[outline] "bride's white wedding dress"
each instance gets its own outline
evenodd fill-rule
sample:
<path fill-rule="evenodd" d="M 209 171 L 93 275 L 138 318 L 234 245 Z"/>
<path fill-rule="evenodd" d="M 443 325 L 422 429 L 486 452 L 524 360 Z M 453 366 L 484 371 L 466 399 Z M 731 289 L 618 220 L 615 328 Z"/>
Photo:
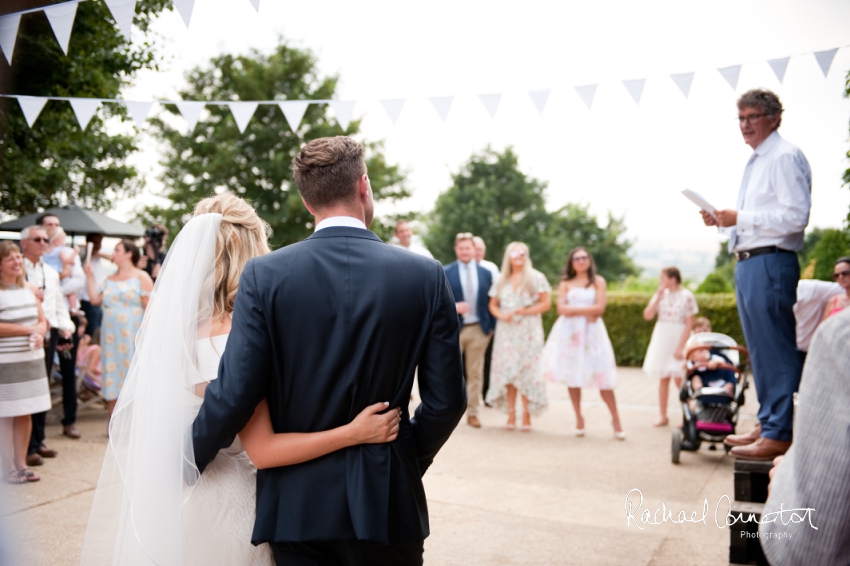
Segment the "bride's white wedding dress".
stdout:
<path fill-rule="evenodd" d="M 184 553 L 186 566 L 269 566 L 275 563 L 269 545 L 252 546 L 251 539 L 255 516 L 256 484 L 257 471 L 245 452 L 238 436 L 230 447 L 219 452 L 218 456 L 207 466 L 194 491 L 183 507 Z M 197 341 L 196 352 L 199 372 L 198 377 L 201 381 L 210 382 L 217 377 L 220 358 L 225 350 L 228 334 Z"/>

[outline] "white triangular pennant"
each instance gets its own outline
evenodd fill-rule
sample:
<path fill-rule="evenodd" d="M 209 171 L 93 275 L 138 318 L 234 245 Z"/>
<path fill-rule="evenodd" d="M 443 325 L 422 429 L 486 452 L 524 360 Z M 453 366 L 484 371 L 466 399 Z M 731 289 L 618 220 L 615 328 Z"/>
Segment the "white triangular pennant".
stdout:
<path fill-rule="evenodd" d="M 542 114 L 544 110 L 550 94 L 551 89 L 544 89 L 542 90 L 529 91 L 528 95 L 529 94 L 539 113 Z"/>
<path fill-rule="evenodd" d="M 739 76 L 741 68 L 741 65 L 735 65 L 727 67 L 718 69 L 720 73 L 735 91 L 736 90 Z"/>
<path fill-rule="evenodd" d="M 192 16 L 193 8 L 195 0 L 173 0 L 174 7 L 176 8 L 178 12 L 181 16 L 187 28 L 189 27 L 190 21 Z"/>
<path fill-rule="evenodd" d="M 383 99 L 385 100 L 380 100 L 381 104 L 388 115 L 393 125 L 395 125 L 406 101 L 405 99 Z"/>
<path fill-rule="evenodd" d="M 257 12 L 259 11 L 260 1 L 261 0 L 250 0 L 251 3 L 254 7 Z"/>
<path fill-rule="evenodd" d="M 17 96 L 17 98 L 29 127 L 32 127 L 45 105 L 49 99 L 45 97 Z"/>
<path fill-rule="evenodd" d="M 286 119 L 293 133 L 297 131 L 299 128 L 306 111 L 311 101 L 294 100 L 296 101 L 289 101 L 279 102 L 278 104 Z"/>
<path fill-rule="evenodd" d="M 597 86 L 598 85 L 595 84 L 591 85 L 578 86 L 574 87 L 577 92 L 588 108 L 591 109 L 592 104 Z"/>
<path fill-rule="evenodd" d="M 130 41 L 131 29 L 135 12 L 136 0 L 105 0 L 106 3 L 119 29 L 128 41 Z"/>
<path fill-rule="evenodd" d="M 635 79 L 631 80 L 626 80 L 622 81 L 624 86 L 631 96 L 636 103 L 639 104 L 646 79 Z"/>
<path fill-rule="evenodd" d="M 776 75 L 780 83 L 783 83 L 784 77 L 790 57 L 787 57 L 778 59 L 770 60 L 769 59 L 768 63 Z"/>
<path fill-rule="evenodd" d="M 70 37 L 73 26 L 78 4 L 78 2 L 68 2 L 44 8 L 44 13 L 47 17 L 58 42 L 64 53 L 67 56 Z"/>
<path fill-rule="evenodd" d="M 429 100 L 444 123 L 445 123 L 454 98 L 453 96 L 442 96 L 440 97 L 430 97 Z"/>
<path fill-rule="evenodd" d="M 258 106 L 258 102 L 230 102 L 228 105 L 235 120 L 240 133 L 244 133 L 247 126 Z"/>
<path fill-rule="evenodd" d="M 154 103 L 151 101 L 124 101 L 125 106 L 129 112 L 136 126 L 137 130 L 141 130 L 148 115 Z"/>
<path fill-rule="evenodd" d="M 180 113 L 186 122 L 190 133 L 193 131 L 200 118 L 201 113 L 205 107 L 205 103 L 196 101 L 179 101 L 175 103 Z"/>
<path fill-rule="evenodd" d="M 12 59 L 17 33 L 19 26 L 21 14 L 19 13 L 0 17 L 0 50 L 1 48 L 10 66 Z"/>
<path fill-rule="evenodd" d="M 494 119 L 497 110 L 501 99 L 502 94 L 482 94 L 478 96 L 491 118 Z"/>
<path fill-rule="evenodd" d="M 343 131 L 347 130 L 351 121 L 356 103 L 356 101 L 343 101 L 336 100 L 330 101 L 330 105 L 335 115 L 337 121 Z"/>
<path fill-rule="evenodd" d="M 833 60 L 839 48 L 834 48 L 829 50 L 819 52 L 815 52 L 814 55 L 817 61 L 825 76 L 827 76 L 829 70 L 831 66 Z"/>
<path fill-rule="evenodd" d="M 99 99 L 77 98 L 71 98 L 70 102 L 81 129 L 85 130 L 88 124 L 100 105 L 101 101 Z"/>
<path fill-rule="evenodd" d="M 694 76 L 694 71 L 689 73 L 685 73 L 669 75 L 683 94 L 687 100 Z"/>

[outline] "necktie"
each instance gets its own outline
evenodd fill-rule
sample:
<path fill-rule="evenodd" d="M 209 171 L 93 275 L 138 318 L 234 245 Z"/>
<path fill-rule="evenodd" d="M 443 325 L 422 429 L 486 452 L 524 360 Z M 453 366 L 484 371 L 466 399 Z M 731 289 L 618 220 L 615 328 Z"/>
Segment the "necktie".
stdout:
<path fill-rule="evenodd" d="M 475 311 L 476 294 L 473 286 L 472 273 L 472 263 L 470 262 L 465 265 L 465 278 L 466 294 L 469 294 L 465 298 L 469 306 L 468 316 L 474 315 Z"/>
<path fill-rule="evenodd" d="M 736 206 L 736 210 L 739 211 L 743 209 L 747 188 L 753 164 L 758 154 L 754 153 L 753 154 L 746 165 Z M 728 244 L 728 250 L 731 254 L 738 241 L 737 227 L 732 227 L 732 232 Z"/>

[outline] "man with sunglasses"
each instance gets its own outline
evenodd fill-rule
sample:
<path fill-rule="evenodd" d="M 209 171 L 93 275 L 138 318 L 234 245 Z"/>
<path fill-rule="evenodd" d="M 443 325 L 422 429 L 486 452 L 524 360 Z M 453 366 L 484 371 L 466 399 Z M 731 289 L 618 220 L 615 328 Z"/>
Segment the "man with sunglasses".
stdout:
<path fill-rule="evenodd" d="M 793 395 L 798 389 L 802 372 L 803 354 L 796 348 L 794 306 L 800 271 L 796 252 L 802 248 L 811 205 L 811 172 L 808 162 L 799 148 L 780 137 L 777 130 L 781 123 L 783 109 L 778 97 L 772 92 L 758 89 L 745 92 L 738 101 L 738 121 L 744 141 L 755 150 L 746 166 L 735 209 L 717 210 L 714 215 L 701 211 L 706 226 L 717 226 L 729 236 L 729 249 L 736 257 L 735 281 L 738 309 L 753 369 L 753 374 L 760 406 L 758 415 L 761 426 L 751 433 L 726 437 L 726 444 L 733 446 L 731 454 L 742 459 L 769 460 L 786 452 L 792 441 Z"/>
<path fill-rule="evenodd" d="M 42 255 L 46 252 L 49 240 L 46 232 L 41 226 L 33 226 L 22 230 L 20 243 L 24 257 L 24 264 L 28 281 L 38 288 L 44 315 L 50 326 L 50 336 L 44 341 L 46 370 L 49 379 L 52 371 L 54 356 L 60 337 L 71 338 L 76 329 L 71 319 L 65 299 L 61 292 L 59 275 L 57 271 L 42 261 Z M 44 457 L 54 457 L 58 454 L 44 445 L 46 412 L 32 414 L 33 427 L 26 461 L 29 466 L 42 465 Z M 75 384 L 74 365 L 72 360 L 70 383 Z M 74 394 L 74 414 L 76 409 L 76 398 Z"/>

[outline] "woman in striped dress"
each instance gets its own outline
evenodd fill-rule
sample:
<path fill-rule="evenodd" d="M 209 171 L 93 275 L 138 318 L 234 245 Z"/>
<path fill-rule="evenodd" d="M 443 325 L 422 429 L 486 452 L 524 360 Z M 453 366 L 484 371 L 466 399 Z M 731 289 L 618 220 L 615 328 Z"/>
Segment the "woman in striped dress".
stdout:
<path fill-rule="evenodd" d="M 26 457 L 32 426 L 31 415 L 49 410 L 51 402 L 44 361 L 43 338 L 48 328 L 33 287 L 25 282 L 22 256 L 15 242 L 0 242 L 0 456 L 3 468 L 2 479 L 8 483 L 15 484 L 38 481 L 39 477 L 26 466 Z"/>

